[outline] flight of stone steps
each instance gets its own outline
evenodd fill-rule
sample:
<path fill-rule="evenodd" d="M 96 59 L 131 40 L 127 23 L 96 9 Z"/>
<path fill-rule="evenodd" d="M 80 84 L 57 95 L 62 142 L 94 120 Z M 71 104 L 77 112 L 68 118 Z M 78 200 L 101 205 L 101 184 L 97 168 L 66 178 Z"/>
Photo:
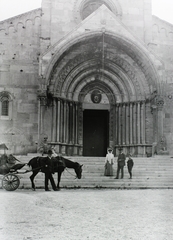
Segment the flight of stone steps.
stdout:
<path fill-rule="evenodd" d="M 75 179 L 75 173 L 73 169 L 65 169 L 62 175 L 60 185 L 61 188 L 104 188 L 125 189 L 129 189 L 162 188 L 173 188 L 173 158 L 170 156 L 157 156 L 149 158 L 144 158 L 134 157 L 134 166 L 132 171 L 133 175 L 133 179 L 129 179 L 129 175 L 127 169 L 127 164 L 124 168 L 124 179 L 115 179 L 116 175 L 117 163 L 117 157 L 115 158 L 114 169 L 114 176 L 110 177 L 104 175 L 104 157 L 68 157 L 67 158 L 73 161 L 80 162 L 78 163 L 83 164 L 83 168 L 82 179 Z M 29 189 L 31 186 L 29 176 L 33 173 L 31 172 L 23 174 L 25 167 L 19 171 L 22 173 L 17 175 L 20 179 L 20 184 L 19 188 Z M 35 184 L 37 188 L 44 188 L 44 174 L 40 172 L 35 179 Z M 23 163 L 27 163 L 32 158 L 39 155 L 35 154 L 29 154 L 26 156 L 15 156 Z M 57 172 L 53 176 L 56 182 L 57 180 Z"/>

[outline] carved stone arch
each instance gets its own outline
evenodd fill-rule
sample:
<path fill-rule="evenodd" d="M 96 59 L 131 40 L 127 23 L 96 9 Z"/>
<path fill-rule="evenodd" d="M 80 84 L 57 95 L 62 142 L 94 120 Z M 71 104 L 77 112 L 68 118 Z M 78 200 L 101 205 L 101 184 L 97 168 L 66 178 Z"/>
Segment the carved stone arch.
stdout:
<path fill-rule="evenodd" d="M 13 97 L 11 93 L 7 91 L 3 91 L 1 92 L 0 93 L 0 101 L 4 100 L 2 99 L 5 98 L 9 100 L 7 101 L 12 101 L 13 99 Z"/>
<path fill-rule="evenodd" d="M 108 76 L 112 74 L 116 76 L 119 75 L 120 81 L 123 80 L 126 87 L 130 96 L 135 96 L 135 99 L 130 99 L 128 95 L 128 97 L 127 101 L 137 100 L 137 97 L 141 96 L 144 98 L 146 94 L 145 93 L 145 89 L 149 87 L 141 84 L 142 83 L 142 79 L 141 77 L 142 73 L 137 74 L 138 71 L 136 69 L 136 73 L 133 72 L 133 68 L 126 60 L 116 56 L 116 58 L 114 57 L 110 57 L 110 55 L 106 58 L 109 58 L 105 60 L 108 61 L 109 66 L 108 67 L 106 62 L 105 67 L 105 69 L 104 70 L 100 70 L 100 73 L 97 73 L 93 68 L 97 67 L 93 64 L 90 63 L 92 62 L 86 62 L 89 61 L 88 56 L 84 57 L 85 55 L 82 56 L 77 56 L 77 62 L 76 58 L 73 60 L 67 63 L 67 66 L 63 66 L 65 67 L 59 72 L 59 74 L 56 73 L 55 79 L 57 79 L 61 77 L 61 81 L 57 80 L 57 86 L 55 82 L 54 88 L 54 91 L 57 91 L 57 93 L 61 93 L 62 97 L 66 97 L 69 98 L 69 93 L 69 89 L 72 89 L 70 92 L 75 92 L 76 88 L 71 88 L 75 81 L 77 86 L 79 84 L 76 82 L 81 82 L 82 80 L 80 79 L 85 79 L 89 77 L 88 74 L 92 76 L 97 74 L 101 79 L 103 74 L 104 75 L 111 79 L 114 77 L 110 77 Z M 92 69 L 86 70 L 87 66 Z M 75 62 L 78 65 L 76 66 L 75 67 Z M 80 59 L 82 63 L 84 64 L 80 63 Z M 132 90 L 134 89 L 135 91 Z"/>
<path fill-rule="evenodd" d="M 21 28 L 19 27 L 24 28 L 25 28 L 26 21 L 25 24 L 23 22 L 19 22 L 16 24 L 16 28 L 17 30 Z"/>
<path fill-rule="evenodd" d="M 87 0 L 76 0 L 74 4 L 73 13 L 74 11 L 74 17 L 76 22 L 79 23 L 82 21 L 82 11 L 85 5 L 90 2 L 94 2 L 93 1 Z M 121 19 L 122 14 L 122 10 L 121 6 L 119 2 L 119 0 L 114 1 L 110 0 L 101 0 L 101 3 L 106 5 L 115 15 L 120 17 Z M 97 1 L 100 3 L 100 0 Z"/>
<path fill-rule="evenodd" d="M 12 34 L 16 33 L 16 27 L 15 29 L 14 25 L 12 25 L 8 27 L 7 34 L 9 34 L 9 36 L 14 35 Z"/>
<path fill-rule="evenodd" d="M 154 55 L 147 52 L 143 45 L 137 44 L 131 40 L 116 33 L 112 32 L 106 31 L 105 38 L 105 42 L 118 49 L 122 55 L 126 56 L 124 59 L 116 58 L 117 54 L 113 54 L 116 56 L 109 59 L 114 61 L 116 65 L 119 65 L 123 70 L 129 70 L 125 72 L 127 76 L 132 79 L 134 85 L 137 90 L 143 89 L 143 91 L 147 91 L 147 94 L 151 94 L 150 86 L 153 86 L 153 89 L 157 89 L 157 83 L 159 80 L 159 76 L 156 70 L 156 66 L 154 66 L 153 59 Z M 70 73 L 75 68 L 75 64 L 79 65 L 81 61 L 85 61 L 91 53 L 85 49 L 83 55 L 74 56 L 74 51 L 76 55 L 76 48 L 73 46 L 84 46 L 89 43 L 93 48 L 92 41 L 94 42 L 95 38 L 100 39 L 103 32 L 97 31 L 89 34 L 82 34 L 76 38 L 72 39 L 56 52 L 55 53 L 47 69 L 47 80 L 53 92 L 56 90 L 60 92 L 60 90 Z M 141 85 L 139 75 L 133 73 L 132 68 L 126 63 L 129 61 L 125 61 L 126 57 L 132 59 L 133 63 L 132 65 L 136 66 L 136 73 L 140 72 L 141 77 L 143 74 L 143 80 L 148 84 Z M 161 66 L 160 63 L 158 64 L 159 68 Z"/>
<path fill-rule="evenodd" d="M 148 50 L 146 50 L 144 46 L 136 43 L 127 38 L 113 32 L 107 32 L 106 34 L 109 38 L 110 39 L 115 42 L 118 48 L 122 49 L 125 53 L 133 59 L 140 68 L 145 75 L 146 80 L 147 80 L 149 83 L 154 84 L 155 88 L 159 79 L 159 76 L 155 66 L 154 65 L 152 58 L 155 57 L 155 56 L 149 53 Z"/>
<path fill-rule="evenodd" d="M 40 16 L 36 16 L 33 20 L 33 24 L 36 25 L 40 26 L 41 22 L 41 17 Z"/>
<path fill-rule="evenodd" d="M 33 25 L 34 19 L 26 19 L 24 26 L 31 25 Z M 31 24 L 30 25 L 30 23 L 31 23 Z"/>
<path fill-rule="evenodd" d="M 105 67 L 105 69 L 100 71 L 100 72 L 95 71 L 94 67 L 89 64 L 88 69 L 82 65 L 74 70 L 75 71 L 74 73 L 72 69 L 69 69 L 69 71 L 62 73 L 63 78 L 62 76 L 61 82 L 58 78 L 59 83 L 58 84 L 60 85 L 55 85 L 54 88 L 57 94 L 56 95 L 60 94 L 60 97 L 63 97 L 69 99 L 73 99 L 73 102 L 77 100 L 76 94 L 81 91 L 81 88 L 86 84 L 95 80 L 95 76 L 97 75 L 100 80 L 101 81 L 105 82 L 114 89 L 118 89 L 118 93 L 114 92 L 118 95 L 124 95 L 126 97 L 125 101 L 130 101 L 130 96 L 135 93 L 133 89 L 133 85 L 129 83 L 130 78 L 120 71 L 119 69 L 119 77 L 116 73 L 117 69 L 116 65 L 111 67 L 115 69 L 115 73 L 112 68 L 112 70 Z M 121 102 L 123 100 L 120 100 L 123 97 L 121 96 L 119 100 Z M 87 65 L 87 61 L 85 61 L 86 66 Z"/>
<path fill-rule="evenodd" d="M 12 118 L 12 103 L 13 97 L 11 93 L 7 91 L 3 91 L 1 92 L 0 93 L 0 119 L 9 120 Z"/>

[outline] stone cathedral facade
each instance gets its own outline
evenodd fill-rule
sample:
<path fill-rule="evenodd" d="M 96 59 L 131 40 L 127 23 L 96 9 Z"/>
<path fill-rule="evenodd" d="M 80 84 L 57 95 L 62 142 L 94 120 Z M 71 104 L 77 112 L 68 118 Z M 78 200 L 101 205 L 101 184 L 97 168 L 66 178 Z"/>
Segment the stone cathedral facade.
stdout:
<path fill-rule="evenodd" d="M 173 154 L 173 25 L 152 15 L 151 0 L 43 0 L 41 8 L 23 14 L 0 22 L 0 143 L 5 143 L 8 147 L 10 152 L 16 154 L 24 154 L 37 151 L 37 147 L 44 136 L 48 137 L 49 143 L 55 147 L 57 152 L 67 155 L 90 156 L 105 156 L 107 147 L 112 146 L 116 155 L 117 148 L 122 146 L 126 154 L 131 153 L 136 156 L 144 156 L 152 154 Z"/>

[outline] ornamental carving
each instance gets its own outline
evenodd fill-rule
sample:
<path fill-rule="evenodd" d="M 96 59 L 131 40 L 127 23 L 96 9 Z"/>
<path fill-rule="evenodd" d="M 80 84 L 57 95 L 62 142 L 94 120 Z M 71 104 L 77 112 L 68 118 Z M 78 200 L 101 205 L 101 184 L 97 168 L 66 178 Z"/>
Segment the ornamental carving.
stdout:
<path fill-rule="evenodd" d="M 93 103 L 97 104 L 101 102 L 102 96 L 99 90 L 94 90 L 91 94 L 91 99 Z"/>
<path fill-rule="evenodd" d="M 118 66 L 123 69 L 123 70 L 127 75 L 134 83 L 136 87 L 136 93 L 137 91 L 139 96 L 146 95 L 146 94 L 148 92 L 148 86 L 145 86 L 143 95 L 141 91 L 140 85 L 138 82 L 138 77 L 135 75 L 134 70 L 129 64 L 129 63 L 119 57 L 113 57 L 113 54 L 109 54 L 106 59 L 112 61 L 112 64 L 116 64 Z M 87 62 L 91 57 L 90 53 L 84 55 L 82 54 L 78 55 L 75 59 L 71 59 L 63 69 L 59 72 L 59 77 L 58 75 L 57 80 L 56 91 L 60 93 L 63 85 L 67 76 L 70 74 L 77 64 L 78 65 L 83 61 Z M 52 72 L 52 75 L 57 73 L 55 69 L 53 74 Z M 71 84 L 72 82 L 74 78 L 71 78 Z M 146 88 L 147 90 L 147 92 L 146 92 Z M 54 77 L 55 79 L 55 76 Z"/>
<path fill-rule="evenodd" d="M 151 111 L 153 114 L 153 111 L 157 109 L 158 110 L 162 110 L 164 105 L 164 100 L 162 96 L 156 93 L 158 92 L 156 91 L 155 90 L 152 94 L 151 103 Z"/>

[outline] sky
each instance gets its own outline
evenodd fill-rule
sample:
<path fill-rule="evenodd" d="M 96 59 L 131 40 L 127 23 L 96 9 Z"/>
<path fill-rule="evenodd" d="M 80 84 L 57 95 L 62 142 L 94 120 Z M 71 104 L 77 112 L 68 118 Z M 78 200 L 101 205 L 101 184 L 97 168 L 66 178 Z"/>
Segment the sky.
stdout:
<path fill-rule="evenodd" d="M 4 20 L 15 16 L 26 12 L 37 8 L 41 8 L 41 4 L 42 0 L 0 0 L 0 21 L 2 21 Z M 173 0 L 152 0 L 152 3 L 153 15 L 157 16 L 162 19 L 168 22 L 173 24 Z"/>

